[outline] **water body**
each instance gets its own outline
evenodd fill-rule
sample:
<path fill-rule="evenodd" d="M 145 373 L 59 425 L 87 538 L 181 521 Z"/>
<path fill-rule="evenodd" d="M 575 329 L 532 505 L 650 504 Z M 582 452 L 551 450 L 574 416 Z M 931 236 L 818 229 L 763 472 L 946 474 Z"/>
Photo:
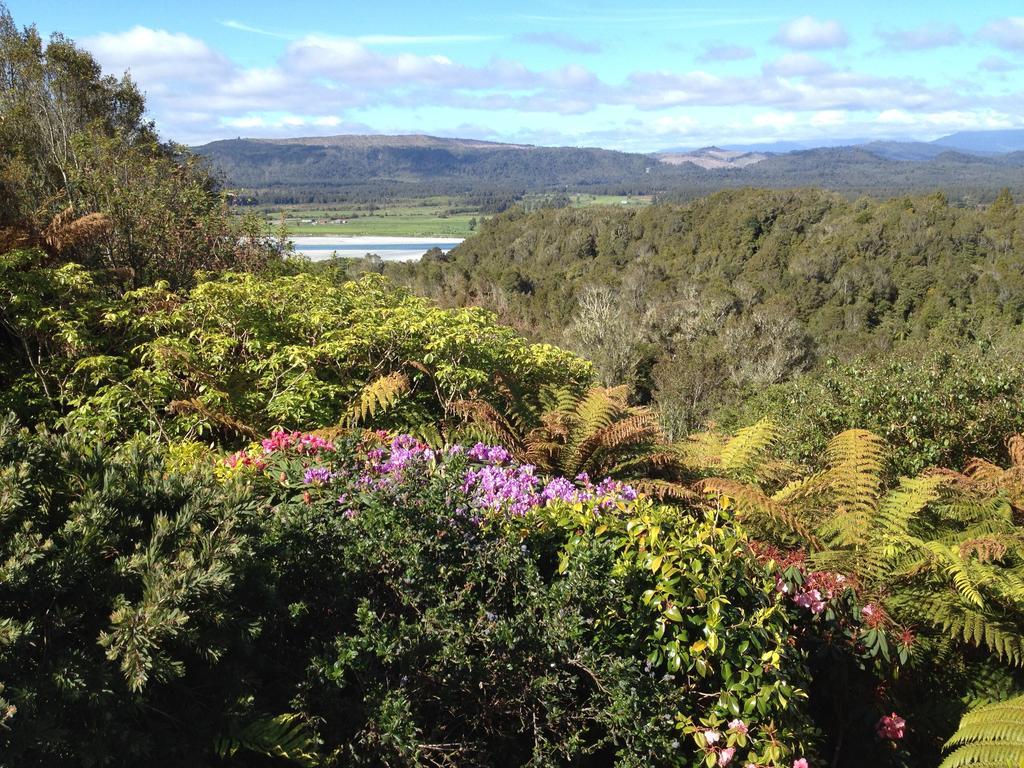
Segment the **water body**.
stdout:
<path fill-rule="evenodd" d="M 297 253 L 301 253 L 315 261 L 330 259 L 336 253 L 338 257 L 353 258 L 361 258 L 368 253 L 376 254 L 386 261 L 418 261 L 426 251 L 436 247 L 444 251 L 450 250 L 462 242 L 462 238 L 427 238 L 423 237 L 371 236 L 332 237 L 328 236 L 306 236 L 292 238 Z"/>

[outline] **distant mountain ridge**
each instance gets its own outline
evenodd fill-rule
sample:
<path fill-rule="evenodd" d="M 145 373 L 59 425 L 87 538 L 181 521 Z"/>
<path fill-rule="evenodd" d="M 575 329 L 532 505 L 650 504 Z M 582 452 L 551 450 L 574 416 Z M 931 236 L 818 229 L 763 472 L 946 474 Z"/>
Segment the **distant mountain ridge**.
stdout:
<path fill-rule="evenodd" d="M 929 141 L 872 139 L 866 138 L 846 138 L 814 140 L 785 140 L 773 142 L 742 144 L 727 143 L 722 145 L 723 149 L 731 151 L 777 154 L 814 149 L 863 146 L 869 145 L 880 148 L 898 145 L 906 148 L 915 147 L 920 149 L 906 151 L 917 156 L 912 159 L 934 156 L 947 149 L 954 149 L 970 153 L 991 155 L 1004 154 L 1024 150 L 1024 129 L 961 131 Z M 701 151 L 693 148 L 671 148 L 663 150 L 659 154 L 684 154 Z"/>
<path fill-rule="evenodd" d="M 527 193 L 589 192 L 615 194 L 653 194 L 681 200 L 736 186 L 779 188 L 814 186 L 852 194 L 890 195 L 939 190 L 965 202 L 990 199 L 1003 187 L 1024 196 L 1024 131 L 1001 131 L 986 145 L 975 133 L 954 134 L 933 142 L 872 141 L 854 145 L 822 147 L 773 153 L 714 146 L 696 150 L 642 154 L 595 148 L 538 146 L 419 135 L 349 135 L 271 139 L 236 139 L 216 141 L 194 149 L 220 170 L 228 186 L 249 196 L 278 203 L 434 195 L 515 197 Z M 976 148 L 981 145 L 1020 148 L 1000 155 Z"/>
<path fill-rule="evenodd" d="M 724 149 L 712 146 L 684 153 L 664 152 L 653 155 L 660 161 L 672 165 L 679 165 L 685 163 L 689 163 L 705 169 L 740 168 L 747 167 L 765 159 L 770 156 L 765 153 L 758 153 Z"/>

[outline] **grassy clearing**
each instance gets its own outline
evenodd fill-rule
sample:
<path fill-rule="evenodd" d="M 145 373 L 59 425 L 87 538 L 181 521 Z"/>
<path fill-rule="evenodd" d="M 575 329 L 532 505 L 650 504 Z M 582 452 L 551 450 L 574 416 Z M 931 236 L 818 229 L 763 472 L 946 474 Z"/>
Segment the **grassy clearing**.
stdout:
<path fill-rule="evenodd" d="M 449 236 L 466 237 L 472 233 L 471 225 L 484 217 L 479 211 L 467 210 L 456 201 L 448 198 L 433 198 L 389 201 L 386 205 L 367 205 L 332 208 L 326 207 L 285 206 L 261 211 L 271 229 L 278 227 L 283 219 L 292 235 L 386 236 Z"/>
<path fill-rule="evenodd" d="M 327 236 L 440 236 L 469 237 L 473 232 L 473 225 L 483 221 L 488 215 L 478 210 L 469 209 L 457 199 L 445 197 L 432 197 L 419 199 L 399 199 L 382 204 L 332 207 L 324 206 L 287 206 L 260 209 L 270 229 L 278 227 L 283 219 L 290 233 L 296 236 L 322 235 Z M 629 206 L 641 206 L 651 204 L 650 196 L 628 196 L 577 194 L 571 197 L 571 206 L 582 207 L 610 205 Z M 539 204 L 549 196 L 532 194 L 523 201 L 527 206 Z"/>

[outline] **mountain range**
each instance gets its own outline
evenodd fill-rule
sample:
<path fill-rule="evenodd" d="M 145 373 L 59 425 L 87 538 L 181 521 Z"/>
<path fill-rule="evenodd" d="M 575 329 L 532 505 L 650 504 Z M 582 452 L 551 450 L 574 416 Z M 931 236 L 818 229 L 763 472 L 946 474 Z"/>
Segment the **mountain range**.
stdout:
<path fill-rule="evenodd" d="M 594 192 L 614 194 L 652 194 L 677 199 L 706 194 L 724 188 L 742 186 L 777 188 L 816 186 L 847 193 L 885 196 L 936 189 L 964 203 L 991 199 L 1002 187 L 1024 196 L 1024 130 L 955 133 L 930 142 L 864 141 L 841 145 L 779 150 L 780 144 L 713 147 L 642 154 L 594 148 L 537 146 L 418 135 L 349 135 L 271 139 L 242 138 L 217 141 L 194 148 L 218 169 L 228 187 L 267 202 L 302 202 L 363 199 L 385 196 L 459 195 Z"/>

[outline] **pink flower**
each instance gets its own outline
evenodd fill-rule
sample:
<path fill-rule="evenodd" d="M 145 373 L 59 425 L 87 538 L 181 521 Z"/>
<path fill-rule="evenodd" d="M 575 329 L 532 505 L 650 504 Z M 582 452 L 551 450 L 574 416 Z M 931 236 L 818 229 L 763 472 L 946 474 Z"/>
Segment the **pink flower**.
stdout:
<path fill-rule="evenodd" d="M 732 747 L 729 747 L 722 750 L 719 754 L 717 764 L 719 768 L 723 768 L 729 764 L 733 758 L 736 750 Z"/>
<path fill-rule="evenodd" d="M 797 595 L 793 598 L 793 602 L 798 606 L 806 608 L 815 614 L 821 613 L 825 607 L 825 602 L 820 591 L 816 589 L 810 589 Z"/>
<path fill-rule="evenodd" d="M 734 719 L 728 723 L 729 729 L 735 732 L 743 734 L 748 734 L 748 727 L 743 720 L 739 719 Z"/>
<path fill-rule="evenodd" d="M 906 721 L 895 713 L 881 717 L 876 727 L 876 731 L 880 738 L 891 740 L 899 740 L 904 737 Z"/>
<path fill-rule="evenodd" d="M 807 760 L 804 758 L 799 758 L 793 762 L 792 768 L 809 768 Z"/>
<path fill-rule="evenodd" d="M 870 627 L 874 628 L 880 626 L 884 617 L 881 607 L 874 603 L 869 603 L 862 608 L 861 613 L 866 624 Z"/>
<path fill-rule="evenodd" d="M 719 741 L 721 736 L 719 732 L 715 730 L 706 730 L 703 734 L 705 740 L 708 745 L 713 745 Z"/>

